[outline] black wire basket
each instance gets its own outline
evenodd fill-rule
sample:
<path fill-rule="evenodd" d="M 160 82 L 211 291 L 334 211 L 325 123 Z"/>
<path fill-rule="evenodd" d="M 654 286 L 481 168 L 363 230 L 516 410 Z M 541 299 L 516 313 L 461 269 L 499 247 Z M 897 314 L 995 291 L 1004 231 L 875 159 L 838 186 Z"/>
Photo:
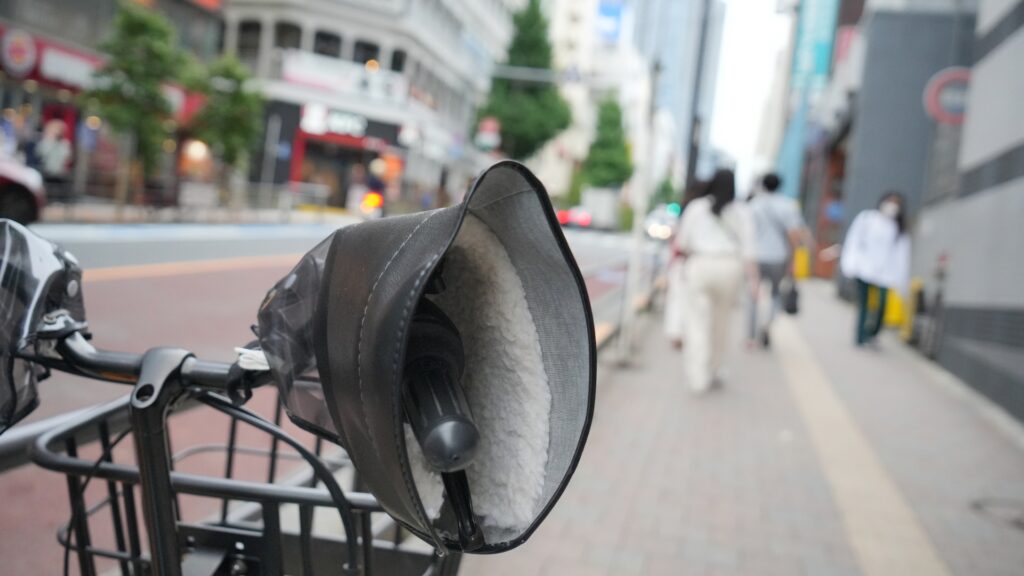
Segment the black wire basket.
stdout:
<path fill-rule="evenodd" d="M 187 494 L 215 500 L 208 519 L 197 523 L 177 521 L 177 539 L 183 554 L 182 573 L 187 576 L 277 576 L 281 575 L 326 576 L 337 574 L 367 576 L 455 576 L 462 558 L 457 553 L 440 556 L 389 520 L 373 495 L 351 490 L 344 494 L 343 506 L 313 476 L 286 483 L 274 482 L 283 461 L 304 458 L 299 453 L 279 449 L 280 440 L 273 436 L 269 451 L 238 444 L 239 423 L 252 421 L 226 410 L 231 419 L 226 443 L 191 446 L 175 453 L 172 460 L 176 464 L 203 453 L 222 452 L 225 464 L 221 477 L 171 472 L 172 498 Z M 128 396 L 90 411 L 39 436 L 32 449 L 31 459 L 40 466 L 66 475 L 72 519 L 58 531 L 58 541 L 65 549 L 65 574 L 73 557 L 82 576 L 113 573 L 136 576 L 153 573 L 136 491 L 141 475 L 135 464 L 115 462 L 114 449 L 118 442 L 132 435 L 128 415 L 130 400 Z M 268 482 L 235 479 L 236 455 L 265 457 Z M 314 512 L 319 508 L 350 515 L 339 534 L 327 534 L 314 530 Z M 350 465 L 343 453 L 326 457 L 319 439 L 310 453 L 335 474 Z M 98 441 L 101 455 L 97 461 L 78 456 L 83 444 Z M 106 485 L 101 497 L 87 503 L 85 486 L 94 481 Z M 112 529 L 112 546 L 94 545 L 98 529 Z M 297 507 L 297 521 L 282 522 L 282 507 Z M 97 561 L 104 560 L 116 568 L 97 572 Z M 280 422 L 281 410 L 279 401 L 274 420 Z M 358 475 L 352 470 L 352 485 L 358 486 Z"/>

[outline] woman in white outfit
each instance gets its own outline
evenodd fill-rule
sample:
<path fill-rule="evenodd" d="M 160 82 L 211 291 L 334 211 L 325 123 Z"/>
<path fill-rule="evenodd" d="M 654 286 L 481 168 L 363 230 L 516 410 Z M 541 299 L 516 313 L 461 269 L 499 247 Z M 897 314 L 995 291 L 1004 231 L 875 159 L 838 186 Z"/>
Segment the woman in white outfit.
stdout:
<path fill-rule="evenodd" d="M 676 241 L 681 220 L 677 223 L 669 241 L 670 257 L 666 270 L 667 281 L 664 326 L 665 333 L 674 349 L 679 350 L 683 349 L 685 305 L 685 300 L 687 296 L 685 288 L 685 264 L 683 255 Z M 704 195 L 706 186 L 705 182 L 700 182 L 686 191 L 680 208 L 685 213 L 686 207 L 695 199 Z"/>
<path fill-rule="evenodd" d="M 684 255 L 687 281 L 685 318 L 687 342 L 684 357 L 687 378 L 694 392 L 702 392 L 721 383 L 721 371 L 732 313 L 746 278 L 751 291 L 758 285 L 753 223 L 745 205 L 735 201 L 735 177 L 731 170 L 718 170 L 707 186 L 705 195 L 691 202 L 684 212 L 675 241 L 677 250 Z"/>

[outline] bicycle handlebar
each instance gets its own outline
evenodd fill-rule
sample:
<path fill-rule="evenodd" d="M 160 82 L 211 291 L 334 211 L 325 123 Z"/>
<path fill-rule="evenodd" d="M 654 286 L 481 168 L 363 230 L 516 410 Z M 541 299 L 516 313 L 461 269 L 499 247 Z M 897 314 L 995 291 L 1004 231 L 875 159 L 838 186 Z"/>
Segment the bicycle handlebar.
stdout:
<path fill-rule="evenodd" d="M 95 378 L 121 383 L 134 384 L 141 371 L 143 355 L 100 350 L 92 346 L 81 334 L 76 332 L 61 340 L 58 349 L 61 358 L 66 362 L 66 366 L 54 366 L 58 369 L 66 369 Z M 231 369 L 236 365 L 231 363 L 203 360 L 193 356 L 186 359 L 181 366 L 181 377 L 185 385 L 196 385 L 216 391 L 227 391 L 242 374 Z M 258 380 L 256 386 L 266 383 Z"/>

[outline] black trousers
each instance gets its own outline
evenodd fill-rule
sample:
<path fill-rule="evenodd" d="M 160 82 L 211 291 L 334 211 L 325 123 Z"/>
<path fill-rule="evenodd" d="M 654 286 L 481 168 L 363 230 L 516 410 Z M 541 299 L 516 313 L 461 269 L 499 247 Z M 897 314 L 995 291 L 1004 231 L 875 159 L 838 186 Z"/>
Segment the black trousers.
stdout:
<path fill-rule="evenodd" d="M 858 313 L 856 331 L 856 342 L 859 346 L 876 338 L 883 326 L 888 289 L 857 279 L 858 307 Z M 878 296 L 873 298 L 874 293 Z"/>

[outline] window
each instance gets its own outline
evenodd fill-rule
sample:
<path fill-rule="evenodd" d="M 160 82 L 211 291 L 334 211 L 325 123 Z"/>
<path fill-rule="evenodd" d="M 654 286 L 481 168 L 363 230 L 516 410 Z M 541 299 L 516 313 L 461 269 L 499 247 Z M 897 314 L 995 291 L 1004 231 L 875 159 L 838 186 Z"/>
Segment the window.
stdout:
<path fill-rule="evenodd" d="M 239 26 L 237 51 L 239 60 L 253 68 L 259 57 L 261 29 L 261 24 L 257 21 L 242 21 Z"/>
<path fill-rule="evenodd" d="M 296 49 L 300 47 L 301 43 L 301 29 L 296 24 L 284 22 L 278 22 L 275 27 L 275 35 L 274 46 L 277 48 L 292 48 Z"/>
<path fill-rule="evenodd" d="M 316 31 L 314 39 L 314 44 L 313 49 L 314 53 L 337 58 L 341 56 L 341 51 L 342 41 L 339 35 L 321 31 Z"/>
<path fill-rule="evenodd" d="M 392 55 L 391 64 L 391 70 L 400 73 L 404 72 L 406 65 L 406 52 L 403 50 L 395 50 Z"/>
<path fill-rule="evenodd" d="M 353 61 L 360 63 L 365 63 L 370 60 L 378 60 L 380 51 L 379 46 L 370 42 L 362 41 L 357 41 L 354 46 Z"/>

